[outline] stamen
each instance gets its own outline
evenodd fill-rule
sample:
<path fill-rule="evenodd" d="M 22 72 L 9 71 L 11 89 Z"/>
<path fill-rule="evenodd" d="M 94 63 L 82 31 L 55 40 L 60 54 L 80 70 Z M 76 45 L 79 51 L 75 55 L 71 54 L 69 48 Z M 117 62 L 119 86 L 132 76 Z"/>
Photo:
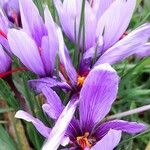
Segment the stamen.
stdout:
<path fill-rule="evenodd" d="M 77 142 L 83 150 L 87 147 L 90 148 L 92 147 L 92 143 L 90 143 L 88 139 L 89 135 L 89 133 L 87 132 L 83 135 L 85 136 L 81 136 L 77 137 Z"/>
<path fill-rule="evenodd" d="M 77 83 L 78 86 L 82 86 L 84 82 L 86 77 L 82 76 L 78 76 Z"/>
<path fill-rule="evenodd" d="M 62 65 L 64 64 L 59 63 L 59 68 L 63 76 L 69 85 L 70 84 L 71 84 L 70 80 L 67 74 L 64 66 Z"/>

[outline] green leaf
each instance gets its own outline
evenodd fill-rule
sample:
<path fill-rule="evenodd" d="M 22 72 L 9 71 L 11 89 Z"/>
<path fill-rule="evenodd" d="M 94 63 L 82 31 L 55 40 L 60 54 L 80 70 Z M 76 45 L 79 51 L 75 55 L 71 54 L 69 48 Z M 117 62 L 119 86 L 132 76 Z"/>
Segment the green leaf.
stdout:
<path fill-rule="evenodd" d="M 40 0 L 34 0 L 34 2 L 36 5 L 39 11 L 41 16 L 43 17 L 44 16 L 44 12 L 42 4 L 42 1 Z"/>
<path fill-rule="evenodd" d="M 0 79 L 0 94 L 3 98 L 3 99 L 7 101 L 8 105 L 15 109 L 18 109 L 19 108 L 19 104 L 15 98 L 14 95 L 11 90 L 8 84 L 2 79 Z"/>
<path fill-rule="evenodd" d="M 128 86 L 129 82 L 130 80 L 131 82 L 131 78 L 133 77 L 134 74 L 134 78 L 136 74 L 137 75 L 138 73 L 138 76 L 140 72 L 141 74 L 142 70 L 146 67 L 145 66 L 150 64 L 150 58 L 149 57 L 144 59 L 133 68 L 131 69 L 122 77 L 120 85 L 120 90 L 121 90 L 125 87 L 123 86 Z"/>
<path fill-rule="evenodd" d="M 0 108 L 0 115 L 2 113 L 14 111 L 14 109 L 12 108 Z"/>
<path fill-rule="evenodd" d="M 12 138 L 11 138 L 7 132 L 3 127 L 4 126 L 0 125 L 0 150 L 17 150 L 15 143 Z"/>
<path fill-rule="evenodd" d="M 41 135 L 38 134 L 37 131 L 31 123 L 27 123 L 26 126 L 27 124 L 27 132 L 30 140 L 36 149 L 37 150 L 41 150 L 41 148 L 43 144 L 44 141 Z"/>

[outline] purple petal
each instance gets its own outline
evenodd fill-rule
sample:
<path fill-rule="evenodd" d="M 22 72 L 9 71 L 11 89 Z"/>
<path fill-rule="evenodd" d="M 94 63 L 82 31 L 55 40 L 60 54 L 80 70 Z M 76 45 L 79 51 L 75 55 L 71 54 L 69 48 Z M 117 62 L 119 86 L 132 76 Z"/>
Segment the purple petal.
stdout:
<path fill-rule="evenodd" d="M 100 55 L 102 51 L 101 50 L 104 43 L 103 42 L 103 37 L 101 36 L 99 36 L 97 43 L 92 47 L 90 49 L 86 50 L 86 51 L 83 56 L 83 59 L 93 58 L 95 54 L 95 53 L 97 49 L 97 53 L 96 56 L 99 56 Z"/>
<path fill-rule="evenodd" d="M 135 55 L 136 57 L 141 58 L 146 57 L 150 55 L 150 43 L 146 43 L 143 47 L 141 47 L 137 53 Z"/>
<path fill-rule="evenodd" d="M 106 0 L 108 1 L 100 0 L 91 0 L 91 2 L 92 8 L 98 19 L 103 15 L 103 14 L 109 7 L 114 1 L 115 0 Z"/>
<path fill-rule="evenodd" d="M 33 124 L 40 134 L 47 138 L 48 138 L 49 135 L 51 131 L 51 129 L 45 126 L 39 119 L 35 118 L 26 112 L 25 112 L 21 110 L 17 112 L 15 116 L 17 118 L 25 120 L 28 122 L 31 122 Z"/>
<path fill-rule="evenodd" d="M 0 73 L 3 73 L 9 70 L 11 66 L 11 59 L 10 58 L 4 50 L 0 44 Z"/>
<path fill-rule="evenodd" d="M 87 1 L 85 4 L 85 48 L 86 50 L 92 47 L 95 43 L 96 25 L 97 27 L 97 19 L 94 13 L 93 12 L 91 7 Z M 83 43 L 83 40 L 80 42 Z M 80 9 L 79 13 L 81 11 Z"/>
<path fill-rule="evenodd" d="M 115 0 L 102 16 L 99 21 L 98 23 L 97 32 L 97 36 L 102 35 L 103 33 L 104 37 L 104 50 L 108 49 L 111 46 L 117 41 L 119 40 L 119 39 L 123 34 L 126 30 L 128 26 L 130 21 L 136 4 L 136 0 Z"/>
<path fill-rule="evenodd" d="M 47 78 L 43 78 L 31 80 L 28 81 L 30 87 L 34 89 L 37 93 L 40 93 L 41 92 L 43 87 L 45 87 L 45 86 L 49 88 L 54 87 L 61 87 L 59 88 L 70 90 L 71 88 L 66 82 L 62 82 L 55 80 L 56 79 L 45 77 Z"/>
<path fill-rule="evenodd" d="M 71 59 L 67 50 L 65 47 L 62 33 L 60 29 L 61 28 L 58 28 L 59 46 L 59 54 L 60 60 L 64 67 L 70 80 L 73 85 L 75 85 L 77 81 L 77 74 L 75 68 L 74 68 L 72 63 L 71 60 Z"/>
<path fill-rule="evenodd" d="M 59 16 L 61 16 L 63 11 L 63 4 L 61 0 L 55 0 L 54 3 L 55 6 Z"/>
<path fill-rule="evenodd" d="M 74 0 L 65 0 L 63 3 L 59 0 L 55 0 L 54 3 L 58 13 L 61 24 L 62 27 L 65 33 L 69 38 L 70 40 L 74 41 L 75 36 L 74 35 L 75 23 L 75 19 L 78 19 L 77 16 L 78 11 L 77 10 L 79 9 L 78 4 L 82 2 L 79 1 L 79 3 L 76 2 L 78 1 Z M 79 27 L 77 20 L 76 22 L 76 29 L 78 29 L 78 25 Z"/>
<path fill-rule="evenodd" d="M 0 32 L 3 32 L 4 34 L 5 35 L 0 34 L 0 43 L 11 55 L 11 52 L 10 47 L 8 43 L 7 36 L 8 29 L 10 26 L 10 24 L 8 20 L 1 9 L 0 7 Z"/>
<path fill-rule="evenodd" d="M 97 43 L 92 47 L 90 49 L 86 50 L 84 54 L 83 53 L 83 57 L 80 63 L 80 72 L 82 73 L 87 72 L 91 69 L 92 59 L 94 59 L 95 56 L 96 58 L 100 56 L 102 52 L 103 41 L 103 37 L 101 36 L 99 36 Z"/>
<path fill-rule="evenodd" d="M 12 54 L 10 48 L 8 41 L 8 40 L 1 36 L 0 37 L 0 43 L 8 52 L 8 53 Z"/>
<path fill-rule="evenodd" d="M 36 42 L 39 48 L 41 46 L 41 42 L 42 38 L 46 33 L 46 29 L 43 22 L 41 17 L 37 8 L 33 2 L 32 0 L 19 0 L 20 10 L 21 14 L 21 18 L 23 29 L 23 30 L 31 36 L 33 37 L 33 38 Z M 31 13 L 32 11 L 32 15 Z M 27 11 L 28 10 L 30 11 Z"/>
<path fill-rule="evenodd" d="M 109 121 L 104 123 L 99 126 L 95 132 L 96 135 L 100 138 L 107 134 L 110 129 L 119 130 L 120 130 L 127 133 L 132 134 L 138 133 L 143 131 L 146 130 L 147 127 L 144 124 L 135 122 L 131 122 L 120 120 L 112 120 L 114 121 Z"/>
<path fill-rule="evenodd" d="M 8 33 L 8 41 L 10 45 L 12 51 L 21 61 L 24 65 L 35 73 L 41 76 L 45 76 L 46 75 L 42 61 L 37 47 L 35 43 L 25 32 L 14 29 L 10 29 Z"/>
<path fill-rule="evenodd" d="M 50 53 L 51 51 L 49 47 L 49 40 L 48 36 L 44 36 L 42 39 L 42 43 L 40 53 L 42 61 L 46 71 L 47 76 L 51 76 L 53 71 L 52 64 L 53 64 L 50 58 Z"/>
<path fill-rule="evenodd" d="M 66 16 L 68 16 L 66 18 L 70 19 L 75 20 L 76 17 L 80 14 L 79 11 L 81 8 L 81 2 L 78 1 L 77 3 L 77 0 L 64 0 L 63 5 L 63 12 L 66 12 Z"/>
<path fill-rule="evenodd" d="M 8 0 L 4 2 L 3 3 L 3 8 L 6 14 L 10 21 L 12 21 L 13 24 L 15 21 L 14 19 L 16 19 L 14 16 L 14 14 L 17 15 L 16 17 L 20 16 L 19 15 L 19 4 L 18 0 Z"/>
<path fill-rule="evenodd" d="M 42 149 L 42 150 L 46 150 L 50 148 L 54 150 L 58 150 L 57 149 L 61 143 L 61 142 L 63 139 L 65 135 L 67 129 L 71 120 L 72 120 L 73 116 L 79 101 L 75 98 L 76 99 L 72 99 L 67 105 L 60 116 L 51 132 L 47 142 L 45 144 Z"/>
<path fill-rule="evenodd" d="M 79 120 L 78 120 L 74 117 L 71 121 L 65 134 L 65 135 L 69 137 L 71 141 L 75 141 L 77 136 L 82 135 L 82 132 L 80 126 Z"/>
<path fill-rule="evenodd" d="M 121 40 L 119 41 L 113 46 L 104 53 L 98 60 L 95 65 L 95 66 L 99 64 L 105 63 L 114 64 L 134 54 L 139 51 L 139 49 L 143 47 L 147 41 L 150 36 L 150 24 L 144 24 L 132 32 L 127 36 Z"/>
<path fill-rule="evenodd" d="M 8 29 L 8 28 L 10 25 L 8 18 L 4 15 L 3 11 L 0 7 L 0 29 L 5 33 L 7 33 Z"/>
<path fill-rule="evenodd" d="M 63 29 L 65 33 L 69 38 L 71 40 L 74 42 L 78 41 L 77 40 L 78 32 L 79 32 L 80 18 L 81 11 L 82 1 L 72 0 L 64 0 L 63 4 L 59 1 L 57 0 L 54 2 L 59 15 L 59 18 Z M 97 26 L 96 22 L 96 17 L 92 10 L 92 9 L 89 3 L 86 0 L 85 7 L 85 34 L 86 32 L 85 41 L 85 49 L 88 49 L 93 46 L 94 43 L 95 45 L 95 40 L 96 26 Z M 81 36 L 80 47 L 83 48 L 83 42 L 82 37 L 83 39 L 82 33 Z M 75 34 L 76 32 L 76 36 L 75 38 Z"/>
<path fill-rule="evenodd" d="M 52 72 L 54 68 L 55 64 L 56 55 L 58 51 L 58 44 L 57 29 L 50 12 L 48 8 L 49 7 L 46 7 L 44 12 L 45 20 L 45 26 L 46 26 L 48 31 L 48 35 L 47 37 L 42 39 L 42 47 L 41 56 L 44 63 L 45 67 L 47 71 L 48 72 Z"/>
<path fill-rule="evenodd" d="M 110 110 L 112 104 L 116 98 L 118 87 L 119 78 L 116 72 L 111 66 L 107 64 L 102 64 L 104 65 L 100 65 L 91 70 L 84 83 L 80 93 L 80 122 L 82 126 L 83 129 L 87 131 L 84 132 L 86 132 L 94 127 L 93 126 L 104 118 Z"/>
<path fill-rule="evenodd" d="M 94 146 L 89 150 L 101 150 L 99 149 L 106 150 L 113 150 L 119 143 L 121 139 L 121 131 L 114 130 L 110 129 L 108 133 L 98 142 L 97 142 L 95 146 Z"/>
<path fill-rule="evenodd" d="M 51 89 L 52 88 L 44 87 L 42 90 L 43 93 L 46 98 L 46 102 L 47 100 L 46 104 L 45 104 L 42 106 L 43 110 L 47 113 L 49 117 L 54 119 L 58 119 L 58 118 L 62 112 L 64 108 L 64 107 L 59 97 L 56 93 L 56 92 Z"/>

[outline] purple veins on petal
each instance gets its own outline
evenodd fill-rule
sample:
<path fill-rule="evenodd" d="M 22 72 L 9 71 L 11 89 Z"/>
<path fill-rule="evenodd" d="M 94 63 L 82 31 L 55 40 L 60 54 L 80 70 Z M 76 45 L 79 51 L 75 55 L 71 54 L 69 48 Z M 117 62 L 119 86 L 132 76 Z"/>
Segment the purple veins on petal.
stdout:
<path fill-rule="evenodd" d="M 8 41 L 14 55 L 16 55 L 27 68 L 36 74 L 40 77 L 45 77 L 52 76 L 52 74 L 54 70 L 56 55 L 58 51 L 58 46 L 59 46 L 57 34 L 57 26 L 53 20 L 53 19 L 47 7 L 45 8 L 44 15 L 45 23 L 43 20 L 39 13 L 39 12 L 36 6 L 32 0 L 19 0 L 19 5 L 21 17 L 22 25 L 22 30 L 20 30 L 10 29 L 8 35 Z M 26 11 L 26 10 L 30 10 L 31 11 Z M 31 14 L 30 12 L 32 12 L 32 16 Z"/>
<path fill-rule="evenodd" d="M 44 65 L 45 63 L 45 67 L 47 71 L 48 72 L 52 72 L 54 70 L 55 64 L 56 55 L 58 51 L 59 46 L 58 39 L 57 30 L 57 26 L 54 21 L 48 8 L 47 6 L 44 11 L 45 25 L 46 28 L 48 33 L 47 33 L 48 35 L 47 36 L 42 38 L 42 42 L 41 46 L 43 50 L 41 51 L 41 55 Z"/>
<path fill-rule="evenodd" d="M 32 38 L 27 34 L 25 32 L 14 29 L 10 29 L 8 33 L 8 41 L 12 51 L 21 61 L 24 65 L 35 73 L 39 75 L 40 76 L 45 76 L 46 74 L 38 49 L 37 45 L 36 44 Z"/>
<path fill-rule="evenodd" d="M 66 132 L 68 125 L 69 127 L 69 124 L 72 119 L 77 106 L 79 101 L 75 98 L 73 98 L 67 105 L 59 117 L 56 123 L 49 136 L 48 140 L 44 146 L 43 146 L 42 150 L 46 150 L 50 147 L 52 148 L 50 149 L 56 150 L 59 146 L 65 135 L 65 130 Z"/>
<path fill-rule="evenodd" d="M 116 42 L 117 42 L 122 35 L 126 30 L 128 26 L 130 21 L 136 4 L 136 0 L 116 0 L 110 6 L 103 14 L 99 20 L 98 22 L 97 31 L 97 36 L 99 36 L 101 32 L 101 36 L 105 27 L 105 31 L 103 35 L 104 37 L 104 45 L 103 47 L 104 51 L 105 51 Z"/>
<path fill-rule="evenodd" d="M 96 129 L 94 134 L 98 136 L 100 138 L 106 135 L 110 129 L 116 130 L 120 130 L 127 133 L 131 134 L 135 134 L 143 131 L 147 129 L 147 128 L 144 124 L 135 122 L 130 122 L 122 120 L 112 120 L 114 121 L 110 121 L 103 123 Z"/>
<path fill-rule="evenodd" d="M 119 78 L 115 70 L 112 68 L 107 64 L 102 64 L 104 65 L 100 65 L 91 70 L 86 79 L 81 90 L 80 95 L 80 122 L 82 126 L 86 130 L 93 127 L 96 123 L 105 117 L 110 110 L 112 104 L 116 98 L 118 87 L 119 82 Z"/>
<path fill-rule="evenodd" d="M 79 120 L 75 119 L 75 116 L 67 114 L 66 115 L 62 113 L 59 118 L 54 127 L 46 145 L 44 145 L 43 150 L 45 150 L 49 145 L 53 145 L 54 150 L 58 148 L 61 143 L 61 141 L 66 135 L 70 140 L 69 145 L 71 149 L 83 149 L 99 150 L 99 148 L 105 148 L 105 150 L 113 150 L 118 144 L 121 138 L 121 132 L 126 132 L 130 134 L 133 134 L 144 131 L 147 127 L 143 124 L 134 122 L 129 122 L 121 120 L 115 120 L 101 123 L 101 120 L 107 115 L 111 108 L 111 106 L 114 101 L 116 97 L 118 88 L 119 78 L 116 71 L 108 64 L 103 64 L 98 66 L 91 70 L 84 82 L 83 86 L 79 95 Z M 72 107 L 68 105 L 64 110 L 69 110 L 68 106 L 72 111 Z M 70 119 L 64 119 L 68 115 Z"/>
<path fill-rule="evenodd" d="M 140 49 L 142 50 L 144 45 L 145 45 L 148 40 L 148 39 L 150 36 L 150 24 L 148 23 L 145 24 L 139 27 L 130 33 L 125 37 L 119 41 L 110 48 L 99 58 L 95 64 L 95 66 L 99 64 L 107 63 L 112 64 L 114 64 L 132 55 L 137 53 Z"/>

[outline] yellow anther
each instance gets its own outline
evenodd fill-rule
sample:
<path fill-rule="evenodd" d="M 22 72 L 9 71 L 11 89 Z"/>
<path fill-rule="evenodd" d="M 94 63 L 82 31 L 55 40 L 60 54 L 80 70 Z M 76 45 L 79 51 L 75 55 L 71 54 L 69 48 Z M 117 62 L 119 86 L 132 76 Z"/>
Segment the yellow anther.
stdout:
<path fill-rule="evenodd" d="M 78 86 L 82 86 L 84 82 L 85 78 L 84 76 L 78 76 L 77 83 Z"/>
<path fill-rule="evenodd" d="M 81 136 L 77 137 L 77 143 L 82 147 L 80 148 L 85 149 L 86 147 L 91 148 L 92 146 L 92 144 L 88 141 L 89 133 L 87 132 L 83 135 L 85 136 Z"/>

